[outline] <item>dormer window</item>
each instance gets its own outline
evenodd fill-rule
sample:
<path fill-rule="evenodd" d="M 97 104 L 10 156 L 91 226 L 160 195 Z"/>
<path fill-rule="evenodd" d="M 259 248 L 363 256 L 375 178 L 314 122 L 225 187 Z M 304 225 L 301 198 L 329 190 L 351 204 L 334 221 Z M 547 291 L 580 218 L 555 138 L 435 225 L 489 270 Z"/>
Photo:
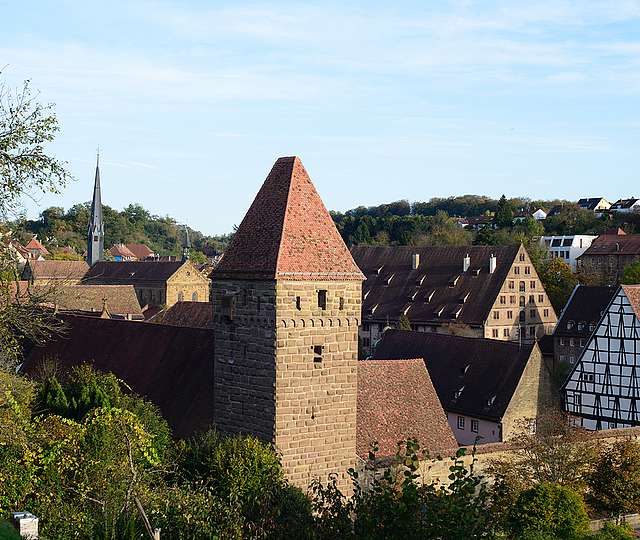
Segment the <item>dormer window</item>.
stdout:
<path fill-rule="evenodd" d="M 566 325 L 567 329 L 568 330 L 572 330 L 574 327 L 574 322 L 573 320 L 569 320 Z"/>
<path fill-rule="evenodd" d="M 579 321 L 581 322 L 578 322 L 578 326 L 577 327 L 578 331 L 583 331 L 585 327 L 585 323 L 583 321 Z"/>
<path fill-rule="evenodd" d="M 496 395 L 492 395 L 487 401 L 487 406 L 490 407 L 494 404 L 496 399 Z"/>
<path fill-rule="evenodd" d="M 426 277 L 426 275 L 422 275 L 421 277 L 416 280 L 416 285 L 421 286 L 423 283 Z"/>
<path fill-rule="evenodd" d="M 435 312 L 437 317 L 441 317 L 444 310 L 444 306 L 442 306 Z"/>
<path fill-rule="evenodd" d="M 453 318 L 459 318 L 460 315 L 463 308 L 464 307 L 460 306 L 453 312 Z"/>
<path fill-rule="evenodd" d="M 395 275 L 396 274 L 392 274 L 387 278 L 386 283 L 386 285 L 389 285 L 393 279 Z"/>
<path fill-rule="evenodd" d="M 459 389 L 455 391 L 454 395 L 454 399 L 458 399 L 461 395 L 465 387 L 464 384 L 463 386 L 459 388 Z"/>
<path fill-rule="evenodd" d="M 435 293 L 435 290 L 434 290 L 429 294 L 427 295 L 426 300 L 427 303 L 431 302 L 432 299 Z"/>
<path fill-rule="evenodd" d="M 455 287 L 460 277 L 461 276 L 457 275 L 449 282 L 449 287 Z"/>
<path fill-rule="evenodd" d="M 460 299 L 460 303 L 461 303 L 465 304 L 470 295 L 470 291 L 467 291 Z M 501 299 L 504 299 L 504 297 L 501 297 Z M 503 303 L 505 302 L 500 302 Z"/>

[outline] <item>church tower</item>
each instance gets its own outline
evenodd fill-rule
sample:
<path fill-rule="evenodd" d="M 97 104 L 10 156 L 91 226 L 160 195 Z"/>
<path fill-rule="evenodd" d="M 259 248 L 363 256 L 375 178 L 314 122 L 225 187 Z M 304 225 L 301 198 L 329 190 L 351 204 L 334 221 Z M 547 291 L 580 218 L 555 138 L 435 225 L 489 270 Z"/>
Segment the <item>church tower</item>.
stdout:
<path fill-rule="evenodd" d="M 99 163 L 99 155 L 97 159 L 95 177 L 93 197 L 91 208 L 91 214 L 88 229 L 87 262 L 90 266 L 103 259 L 104 245 L 104 226 L 102 213 L 100 180 Z"/>
<path fill-rule="evenodd" d="M 348 487 L 347 469 L 355 464 L 358 328 L 361 313 L 361 288 L 364 277 L 353 260 L 298 157 L 285 157 L 277 160 L 235 234 L 231 243 L 212 276 L 215 342 L 214 389 L 216 427 L 225 434 L 250 433 L 272 443 L 280 454 L 285 472 L 291 482 L 305 490 L 315 476 L 326 482 L 328 474 L 337 473 L 341 487 Z"/>

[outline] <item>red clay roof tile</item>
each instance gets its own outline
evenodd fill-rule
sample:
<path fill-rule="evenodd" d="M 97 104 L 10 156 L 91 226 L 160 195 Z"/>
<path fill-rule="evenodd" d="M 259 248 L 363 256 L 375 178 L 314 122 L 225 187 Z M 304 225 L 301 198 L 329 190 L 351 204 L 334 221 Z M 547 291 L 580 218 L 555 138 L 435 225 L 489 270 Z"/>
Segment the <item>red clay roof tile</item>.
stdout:
<path fill-rule="evenodd" d="M 360 280 L 364 278 L 339 234 L 331 218 L 301 162 L 297 157 L 284 157 L 277 160 L 235 234 L 221 261 L 212 273 L 214 279 L 226 278 L 303 280 L 314 279 L 341 280 Z"/>

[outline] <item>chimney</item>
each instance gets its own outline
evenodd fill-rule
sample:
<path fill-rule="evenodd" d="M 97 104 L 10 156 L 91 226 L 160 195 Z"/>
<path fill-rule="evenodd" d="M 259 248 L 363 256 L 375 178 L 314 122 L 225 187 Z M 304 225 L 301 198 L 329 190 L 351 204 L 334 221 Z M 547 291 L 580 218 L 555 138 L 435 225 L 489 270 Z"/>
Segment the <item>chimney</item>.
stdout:
<path fill-rule="evenodd" d="M 418 253 L 414 253 L 412 256 L 412 269 L 415 270 L 417 269 L 420 263 L 420 256 Z"/>
<path fill-rule="evenodd" d="M 497 263 L 497 259 L 493 252 L 490 256 L 489 263 L 489 273 L 491 274 L 495 272 Z"/>
<path fill-rule="evenodd" d="M 468 253 L 467 253 L 463 260 L 463 272 L 467 272 L 469 270 L 470 266 L 470 257 Z"/>

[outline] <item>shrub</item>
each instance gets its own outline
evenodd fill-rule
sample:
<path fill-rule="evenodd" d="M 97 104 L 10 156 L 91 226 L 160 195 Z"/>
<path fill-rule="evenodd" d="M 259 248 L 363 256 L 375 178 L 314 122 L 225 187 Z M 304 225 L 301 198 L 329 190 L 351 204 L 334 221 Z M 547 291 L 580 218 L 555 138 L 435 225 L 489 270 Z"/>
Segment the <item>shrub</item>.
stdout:
<path fill-rule="evenodd" d="M 594 540 L 633 540 L 635 537 L 633 529 L 627 523 L 617 524 L 606 522 L 602 529 L 590 537 Z"/>
<path fill-rule="evenodd" d="M 556 484 L 542 483 L 523 492 L 518 498 L 515 505 L 510 509 L 508 521 L 510 530 L 514 538 L 520 538 L 530 534 L 544 535 L 548 538 L 568 539 L 583 534 L 587 531 L 589 522 L 584 502 L 581 496 L 570 488 Z"/>
<path fill-rule="evenodd" d="M 601 455 L 597 462 L 594 470 L 587 480 L 590 490 L 590 503 L 593 508 L 612 516 L 617 516 L 627 513 L 640 511 L 640 444 L 631 440 L 617 441 L 607 448 Z"/>

